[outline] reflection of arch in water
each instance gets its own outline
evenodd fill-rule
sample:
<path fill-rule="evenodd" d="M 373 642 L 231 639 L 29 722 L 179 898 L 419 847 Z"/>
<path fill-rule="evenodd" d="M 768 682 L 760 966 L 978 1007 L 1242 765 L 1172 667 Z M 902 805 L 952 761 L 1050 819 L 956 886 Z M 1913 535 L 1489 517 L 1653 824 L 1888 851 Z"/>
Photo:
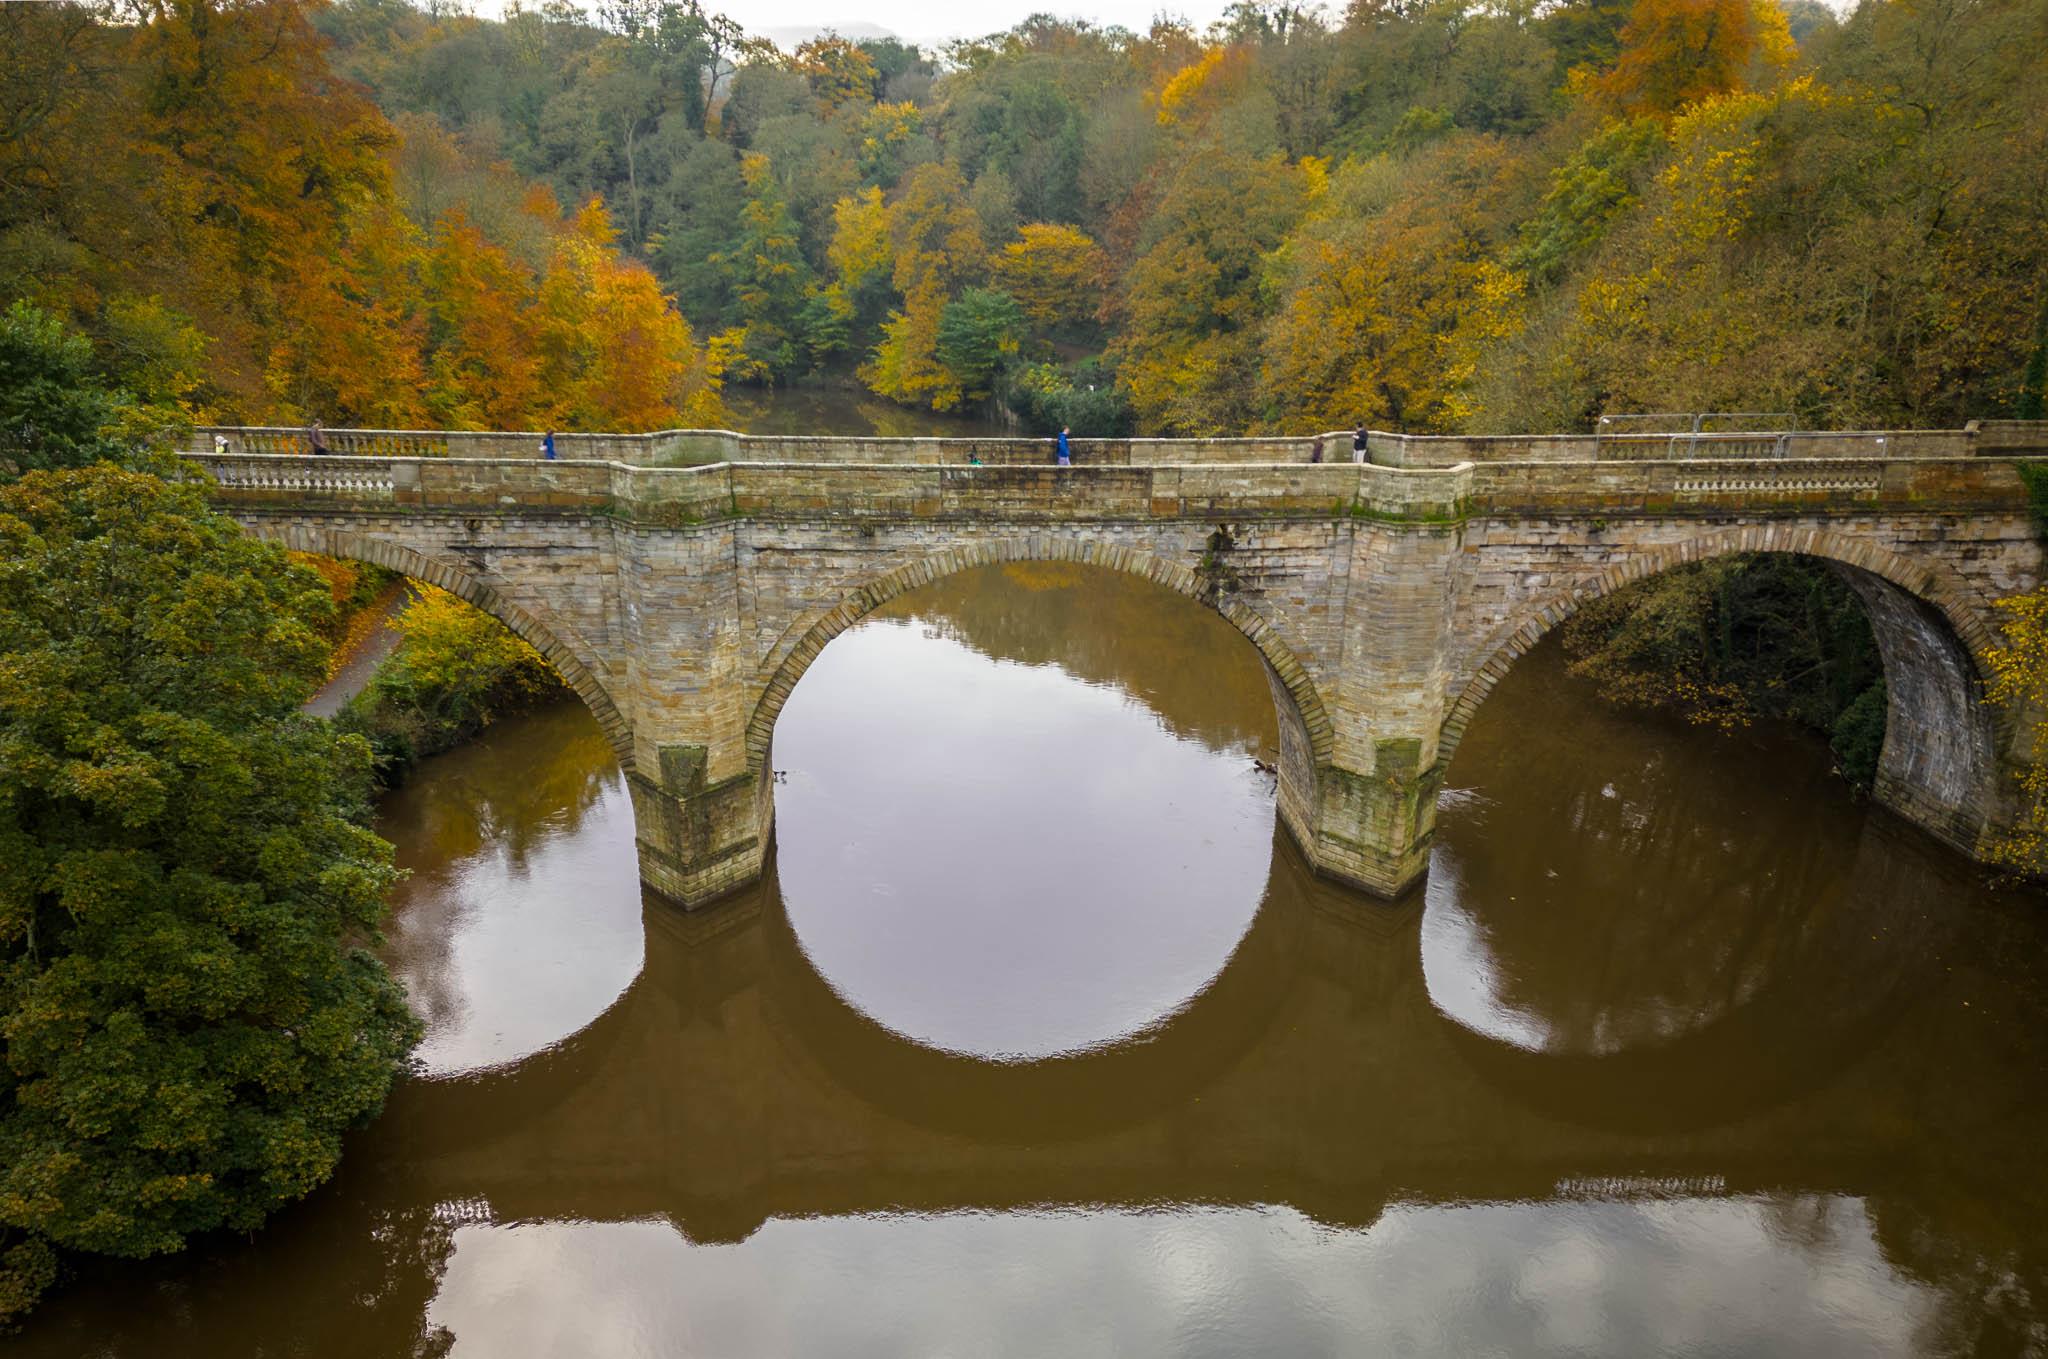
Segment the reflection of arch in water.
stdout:
<path fill-rule="evenodd" d="M 252 535 L 276 541 L 293 550 L 370 563 L 444 589 L 497 619 L 540 652 L 584 702 L 598 722 L 625 772 L 630 773 L 634 766 L 631 732 L 628 724 L 592 670 L 560 639 L 568 631 L 548 616 L 510 601 L 479 577 L 448 562 L 380 538 L 309 525 L 258 520 L 243 527 Z"/>
<path fill-rule="evenodd" d="M 1996 754 L 2009 736 L 2009 720 L 1996 716 L 1982 694 L 1994 638 L 1987 609 L 1973 588 L 1948 568 L 1929 560 L 1911 560 L 1866 541 L 1831 531 L 1774 523 L 1765 527 L 1728 530 L 1632 556 L 1504 623 L 1477 651 L 1478 663 L 1445 719 L 1439 749 L 1439 764 L 1448 764 L 1476 712 L 1516 660 L 1586 603 L 1670 568 L 1740 553 L 1783 553 L 1817 558 L 1832 564 L 1861 598 L 1880 649 L 1889 693 L 1887 729 L 1877 777 L 1876 798 L 1951 845 L 1973 855 L 1996 817 L 2000 791 Z"/>
<path fill-rule="evenodd" d="M 828 643 L 871 612 L 908 591 L 972 567 L 1036 561 L 1068 562 L 1133 574 L 1216 610 L 1251 642 L 1261 656 L 1272 689 L 1281 737 L 1279 817 L 1303 844 L 1314 844 L 1315 768 L 1332 762 L 1334 747 L 1333 728 L 1312 679 L 1276 627 L 1243 598 L 1221 593 L 1195 570 L 1132 548 L 1103 542 L 1047 537 L 968 544 L 915 561 L 875 578 L 818 618 L 783 655 L 751 716 L 746 735 L 748 771 L 758 776 L 766 769 L 776 720 L 799 680 Z"/>
<path fill-rule="evenodd" d="M 816 1071 L 881 1112 L 916 1126 L 990 1142 L 1043 1142 L 1082 1137 L 1141 1121 L 1212 1081 L 1258 1042 L 1285 992 L 1284 978 L 1297 968 L 1302 900 L 1320 884 L 1287 836 L 1276 827 L 1267 886 L 1249 927 L 1206 987 L 1151 1027 L 1105 1046 L 1028 1061 L 1005 1062 L 931 1048 L 878 1023 L 839 994 L 805 954 L 781 902 L 772 861 L 764 882 L 767 993 L 780 1033 L 787 1034 Z"/>
<path fill-rule="evenodd" d="M 1899 1000 L 1961 922 L 1952 904 L 1958 869 L 1940 848 L 1882 814 L 1865 818 L 1850 881 L 1817 934 L 1802 941 L 1796 970 L 1775 974 L 1767 985 L 1720 1017 L 1677 1036 L 1600 1054 L 1543 1052 L 1467 1027 L 1431 1000 L 1436 1021 L 1473 1074 L 1526 1107 L 1564 1123 L 1635 1135 L 1684 1132 L 1734 1121 L 1821 1088 L 1882 1041 L 1902 1009 Z"/>

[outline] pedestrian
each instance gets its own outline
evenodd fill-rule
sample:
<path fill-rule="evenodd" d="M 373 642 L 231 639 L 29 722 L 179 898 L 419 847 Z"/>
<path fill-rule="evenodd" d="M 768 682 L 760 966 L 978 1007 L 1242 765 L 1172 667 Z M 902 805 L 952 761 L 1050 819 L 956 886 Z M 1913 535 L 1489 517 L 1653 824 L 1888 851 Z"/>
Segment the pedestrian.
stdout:
<path fill-rule="evenodd" d="M 1070 428 L 1063 425 L 1056 442 L 1057 465 L 1063 467 L 1070 466 L 1071 450 L 1069 438 Z"/>
<path fill-rule="evenodd" d="M 1313 464 L 1319 464 L 1323 461 L 1324 451 L 1324 438 L 1318 437 L 1312 441 L 1309 461 Z"/>
<path fill-rule="evenodd" d="M 225 456 L 229 449 L 228 440 L 224 434 L 216 432 L 212 436 L 214 452 L 218 456 Z"/>
<path fill-rule="evenodd" d="M 541 446 L 541 454 L 544 460 L 556 460 L 557 454 L 555 435 L 554 431 L 550 430 L 545 433 Z"/>
<path fill-rule="evenodd" d="M 322 423 L 316 419 L 308 427 L 307 438 L 313 456 L 328 456 L 331 451 L 326 442 Z"/>
<path fill-rule="evenodd" d="M 1354 462 L 1361 463 L 1367 461 L 1369 434 L 1367 426 L 1361 425 L 1355 433 L 1353 442 Z"/>

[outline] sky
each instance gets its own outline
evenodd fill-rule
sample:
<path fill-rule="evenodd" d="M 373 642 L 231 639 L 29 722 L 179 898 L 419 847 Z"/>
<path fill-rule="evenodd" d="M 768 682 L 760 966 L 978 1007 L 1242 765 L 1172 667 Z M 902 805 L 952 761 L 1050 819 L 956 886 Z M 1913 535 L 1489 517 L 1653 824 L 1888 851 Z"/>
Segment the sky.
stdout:
<path fill-rule="evenodd" d="M 1119 26 L 1143 32 L 1161 10 L 1203 28 L 1220 16 L 1229 0 L 1092 0 L 1086 5 L 1059 4 L 1057 0 L 975 0 L 970 3 L 934 3 L 930 0 L 719 0 L 707 0 L 706 8 L 727 14 L 751 33 L 769 36 L 788 48 L 803 37 L 830 29 L 851 37 L 877 36 L 881 32 L 924 45 L 934 45 L 956 37 L 975 37 L 1007 29 L 1033 14 L 1049 12 L 1063 18 L 1083 18 L 1100 26 Z M 495 17 L 503 11 L 505 0 L 473 0 L 469 7 L 480 15 Z M 595 0 L 579 0 L 589 10 Z"/>

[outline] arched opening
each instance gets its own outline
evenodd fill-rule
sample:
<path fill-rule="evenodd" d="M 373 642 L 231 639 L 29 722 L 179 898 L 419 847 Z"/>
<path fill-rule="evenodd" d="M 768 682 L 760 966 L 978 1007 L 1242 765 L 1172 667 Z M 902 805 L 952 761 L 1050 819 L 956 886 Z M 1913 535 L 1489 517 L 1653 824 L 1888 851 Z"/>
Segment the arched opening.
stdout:
<path fill-rule="evenodd" d="M 1136 575 L 1063 560 L 1018 560 L 952 571 L 873 608 L 816 656 L 780 714 L 775 748 L 776 846 L 772 870 L 797 944 L 840 998 L 900 1037 L 971 1060 L 1016 1064 L 1141 1043 L 1213 986 L 1259 912 L 1271 870 L 1279 737 L 1268 667 L 1222 618 Z"/>
<path fill-rule="evenodd" d="M 833 639 L 900 595 L 967 569 L 1037 561 L 1066 563 L 1130 574 L 1210 607 L 1250 642 L 1262 660 L 1278 720 L 1277 801 L 1279 819 L 1305 851 L 1313 846 L 1317 769 L 1332 760 L 1333 729 L 1312 678 L 1278 631 L 1258 610 L 1238 597 L 1220 593 L 1193 569 L 1133 549 L 1094 540 L 1000 540 L 963 545 L 884 574 L 818 617 L 774 657 L 772 674 L 746 728 L 747 770 L 765 779 L 776 722 L 799 680 Z"/>
<path fill-rule="evenodd" d="M 377 537 L 298 523 L 260 519 L 242 521 L 245 531 L 301 552 L 366 562 L 442 589 L 504 623 L 513 633 L 534 647 L 589 708 L 616 754 L 622 771 L 630 774 L 635 766 L 631 728 L 597 677 L 559 635 L 562 631 L 542 614 L 509 601 L 479 577 L 444 560 L 430 557 L 412 548 Z"/>
<path fill-rule="evenodd" d="M 1886 730 L 1873 788 L 1877 800 L 1965 854 L 1976 856 L 1984 837 L 1996 828 L 2001 796 L 1997 753 L 2008 733 L 1984 698 L 1992 639 L 1987 609 L 1968 584 L 1938 565 L 1911 561 L 1867 542 L 1824 531 L 1773 526 L 1766 530 L 1734 530 L 1635 555 L 1511 620 L 1483 643 L 1442 729 L 1438 759 L 1448 766 L 1479 708 L 1518 659 L 1587 604 L 1674 567 L 1742 553 L 1788 553 L 1822 560 L 1842 577 L 1862 602 L 1882 657 L 1887 690 Z"/>
<path fill-rule="evenodd" d="M 1986 830 L 1996 773 L 1994 716 L 1982 699 L 1980 616 L 1954 584 L 1859 545 L 1810 534 L 1798 541 L 1807 572 L 1842 610 L 1866 620 L 1881 666 L 1889 717 L 1874 779 L 1874 799 L 1947 843 L 1946 848 L 1855 798 L 1826 739 L 1766 716 L 1726 727 L 1616 702 L 1613 674 L 1570 664 L 1560 631 L 1633 582 L 1655 580 L 1669 597 L 1685 562 L 1720 562 L 1726 571 L 1772 569 L 1795 547 L 1750 530 L 1645 554 L 1553 599 L 1492 642 L 1445 725 L 1446 795 L 1440 807 L 1421 942 L 1425 989 L 1474 1065 L 1577 1118 L 1633 1128 L 1705 1125 L 1829 1076 L 1849 1053 L 1874 1043 L 1980 883 L 1966 853 Z"/>

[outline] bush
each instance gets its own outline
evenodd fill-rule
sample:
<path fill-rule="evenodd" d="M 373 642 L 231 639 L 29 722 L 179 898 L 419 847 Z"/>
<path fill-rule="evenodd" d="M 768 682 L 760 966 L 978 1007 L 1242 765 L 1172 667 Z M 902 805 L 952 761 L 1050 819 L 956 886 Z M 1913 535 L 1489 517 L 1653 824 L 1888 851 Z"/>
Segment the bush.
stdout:
<path fill-rule="evenodd" d="M 391 624 L 404 640 L 368 687 L 344 708 L 338 724 L 370 741 L 380 779 L 389 786 L 418 760 L 453 748 L 500 718 L 569 692 L 540 653 L 491 616 L 432 586 L 409 581 L 413 598 Z"/>
<path fill-rule="evenodd" d="M 1116 382 L 1112 369 L 1092 358 L 1063 369 L 1049 362 L 1027 366 L 1008 380 L 1001 394 L 1004 403 L 1031 434 L 1052 435 L 1067 426 L 1076 437 L 1114 438 L 1130 436 L 1135 426 L 1134 416 L 1127 397 Z"/>

